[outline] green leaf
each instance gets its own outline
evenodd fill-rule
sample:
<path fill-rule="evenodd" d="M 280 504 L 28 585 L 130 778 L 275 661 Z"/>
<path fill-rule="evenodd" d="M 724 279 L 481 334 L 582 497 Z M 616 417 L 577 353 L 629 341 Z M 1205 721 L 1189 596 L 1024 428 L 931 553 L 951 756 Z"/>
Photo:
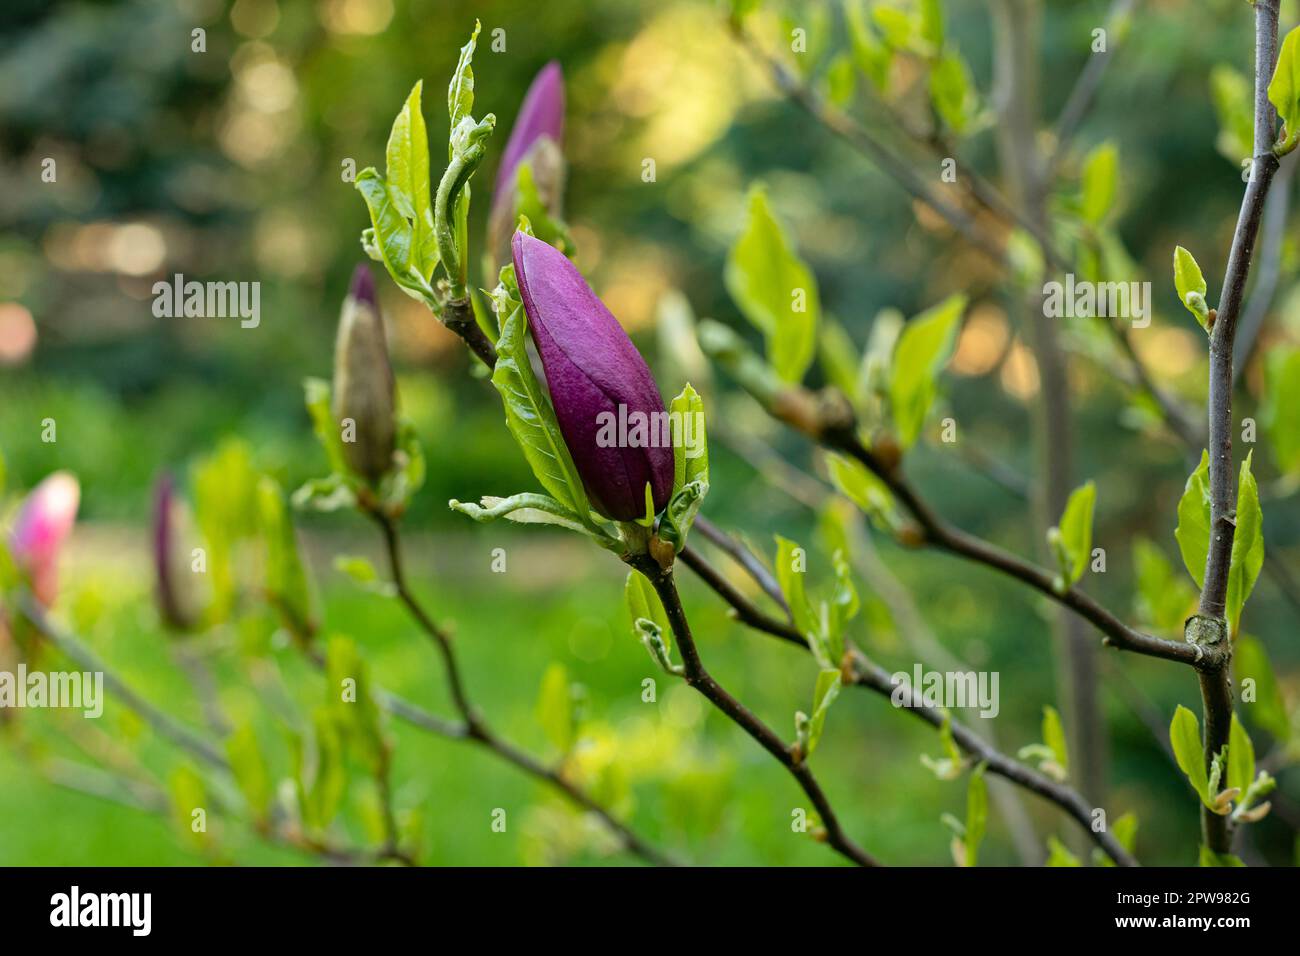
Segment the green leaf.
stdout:
<path fill-rule="evenodd" d="M 707 482 L 697 480 L 687 484 L 679 491 L 673 494 L 665 508 L 656 532 L 659 538 L 680 552 L 709 488 Z M 647 494 L 647 511 L 653 519 L 653 498 Z"/>
<path fill-rule="evenodd" d="M 557 661 L 549 665 L 543 676 L 537 706 L 537 719 L 548 741 L 562 753 L 569 753 L 576 738 L 577 727 L 570 681 L 564 666 Z"/>
<path fill-rule="evenodd" d="M 1202 845 L 1199 852 L 1199 866 L 1204 867 L 1244 867 L 1245 863 L 1238 857 L 1229 853 L 1218 854 L 1206 846 Z"/>
<path fill-rule="evenodd" d="M 892 526 L 895 510 L 893 494 L 881 479 L 856 460 L 834 453 L 826 455 L 828 474 L 834 486 L 866 514 L 886 526 Z"/>
<path fill-rule="evenodd" d="M 207 792 L 202 776 L 189 765 L 182 764 L 176 767 L 168 779 L 168 795 L 174 819 L 186 841 L 199 850 L 207 850 L 212 838 L 206 829 L 196 831 L 193 825 L 195 809 L 213 810 L 208 803 Z"/>
<path fill-rule="evenodd" d="M 630 571 L 626 579 L 624 597 L 630 620 L 635 630 L 638 619 L 650 620 L 662 631 L 666 646 L 671 647 L 671 628 L 666 612 L 658 595 L 647 578 L 639 572 Z"/>
<path fill-rule="evenodd" d="M 966 296 L 954 295 L 908 322 L 899 337 L 894 353 L 890 386 L 890 398 L 896 431 L 904 448 L 911 446 L 919 435 L 937 391 L 937 377 L 947 362 L 955 345 L 958 327 L 966 306 Z"/>
<path fill-rule="evenodd" d="M 832 60 L 826 71 L 823 82 L 824 97 L 830 103 L 842 109 L 848 107 L 852 101 L 856 85 L 856 72 L 852 58 L 847 53 L 840 53 Z"/>
<path fill-rule="evenodd" d="M 1276 149 L 1280 156 L 1291 151 L 1300 139 L 1300 53 L 1297 48 L 1300 44 L 1300 27 L 1292 29 L 1285 37 L 1280 47 L 1274 73 L 1268 88 L 1268 96 L 1285 125 L 1285 140 Z"/>
<path fill-rule="evenodd" d="M 1059 542 L 1064 551 L 1066 561 L 1061 568 L 1068 587 L 1078 582 L 1087 568 L 1091 553 L 1094 509 L 1096 493 L 1094 482 L 1090 481 L 1071 493 L 1063 512 L 1059 527 Z"/>
<path fill-rule="evenodd" d="M 502 397 L 508 427 L 520 446 L 537 479 L 553 498 L 585 524 L 589 522 L 590 507 L 582 482 L 561 433 L 552 408 L 533 372 L 526 349 L 527 316 L 523 308 L 517 308 L 506 321 L 498 341 L 498 357 L 491 381 Z"/>
<path fill-rule="evenodd" d="M 978 851 L 984 837 L 987 825 L 988 805 L 987 784 L 984 778 L 986 763 L 980 763 L 971 774 L 968 782 L 967 805 L 964 842 L 966 847 L 965 866 L 976 867 L 978 860 Z"/>
<path fill-rule="evenodd" d="M 945 51 L 931 66 L 929 81 L 931 100 L 936 112 L 946 125 L 957 134 L 963 134 L 970 125 L 976 106 L 970 70 L 964 59 L 953 49 Z"/>
<path fill-rule="evenodd" d="M 1235 164 L 1244 158 L 1250 157 L 1253 151 L 1253 91 L 1251 82 L 1242 74 L 1228 65 L 1218 63 L 1210 72 L 1210 90 L 1220 127 L 1216 145 L 1222 155 Z"/>
<path fill-rule="evenodd" d="M 1190 252 L 1181 246 L 1176 246 L 1174 253 L 1174 276 L 1175 286 L 1181 302 L 1196 318 L 1199 324 L 1208 332 L 1209 326 L 1208 307 L 1205 300 L 1207 286 L 1200 267 Z"/>
<path fill-rule="evenodd" d="M 1245 634 L 1237 634 L 1232 661 L 1237 686 L 1240 690 L 1243 704 L 1254 725 L 1267 731 L 1275 740 L 1285 743 L 1291 736 L 1291 726 L 1273 670 L 1263 643 L 1255 637 Z"/>
<path fill-rule="evenodd" d="M 416 264 L 425 280 L 430 278 L 438 262 L 437 242 L 433 232 L 433 215 L 430 190 L 430 163 L 427 134 L 421 107 L 422 81 L 417 81 L 392 126 L 386 149 L 386 178 L 390 197 L 404 217 L 412 221 L 412 245 Z"/>
<path fill-rule="evenodd" d="M 1118 843 L 1130 853 L 1134 853 L 1136 849 L 1136 841 L 1139 824 L 1138 818 L 1135 813 L 1129 811 L 1113 822 L 1111 828 L 1112 834 Z"/>
<path fill-rule="evenodd" d="M 1289 476 L 1300 474 L 1300 348 L 1279 345 L 1270 348 L 1265 360 L 1265 382 L 1263 404 L 1260 413 L 1260 423 L 1268 437 L 1268 448 L 1279 470 Z"/>
<path fill-rule="evenodd" d="M 343 740 L 375 776 L 383 773 L 388 761 L 388 745 L 383 736 L 381 716 L 373 697 L 369 672 L 353 641 L 336 635 L 329 640 L 326 651 L 326 706 Z"/>
<path fill-rule="evenodd" d="M 657 623 L 644 617 L 638 617 L 633 620 L 633 631 L 640 639 L 653 660 L 667 673 L 676 676 L 681 676 L 685 670 L 679 665 L 674 665 L 671 660 L 671 651 L 667 636 L 669 631 Z"/>
<path fill-rule="evenodd" d="M 1099 145 L 1089 152 L 1084 160 L 1081 175 L 1081 215 L 1084 221 L 1096 226 L 1104 221 L 1114 205 L 1118 172 L 1118 151 L 1113 143 L 1107 142 Z"/>
<path fill-rule="evenodd" d="M 419 270 L 422 250 L 416 250 L 416 239 L 412 225 L 403 214 L 400 205 L 388 183 L 372 168 L 368 167 L 358 174 L 355 185 L 365 201 L 371 217 L 374 244 L 387 270 L 396 283 L 409 295 L 428 304 L 433 302 L 433 290 Z"/>
<path fill-rule="evenodd" d="M 1207 559 L 1210 534 L 1210 496 L 1208 472 L 1208 452 L 1203 451 L 1199 465 L 1189 477 L 1177 508 L 1178 522 L 1175 535 L 1185 567 L 1198 588 L 1202 588 Z"/>
<path fill-rule="evenodd" d="M 809 267 L 800 259 L 769 208 L 765 189 L 756 185 L 749 192 L 747 226 L 730 250 L 725 268 L 725 283 L 732 298 L 746 318 L 766 336 L 768 359 L 782 381 L 797 382 L 802 379 L 815 354 L 817 325 L 820 308 L 816 279 Z"/>
<path fill-rule="evenodd" d="M 395 516 L 404 513 L 411 500 L 423 485 L 426 473 L 426 464 L 422 446 L 414 427 L 408 420 L 401 420 L 399 424 L 396 440 L 396 450 L 393 464 L 381 480 L 378 491 L 380 499 L 388 513 Z"/>
<path fill-rule="evenodd" d="M 369 559 L 362 556 L 350 555 L 336 555 L 333 562 L 335 569 L 349 577 L 352 581 L 365 590 L 387 597 L 394 597 L 397 593 L 396 585 L 382 578 Z"/>
<path fill-rule="evenodd" d="M 1228 748 L 1227 785 L 1228 789 L 1239 788 L 1244 793 L 1255 780 L 1256 759 L 1253 744 L 1248 733 L 1234 711 L 1231 720 Z"/>
<path fill-rule="evenodd" d="M 942 48 L 944 43 L 944 21 L 941 0 L 920 0 L 920 35 L 933 49 L 938 50 Z"/>
<path fill-rule="evenodd" d="M 1170 726 L 1170 740 L 1177 764 L 1184 773 L 1196 792 L 1207 807 L 1213 806 L 1211 798 L 1204 754 L 1201 739 L 1199 723 L 1195 715 L 1184 706 L 1179 705 Z"/>
<path fill-rule="evenodd" d="M 207 573 L 212 588 L 213 600 L 209 608 L 209 622 L 224 622 L 232 611 L 237 596 L 236 563 L 240 543 L 255 536 L 259 529 L 258 474 L 252 463 L 252 450 L 240 439 L 227 439 L 211 454 L 196 463 L 191 472 L 195 517 L 207 548 Z"/>
<path fill-rule="evenodd" d="M 448 93 L 448 107 L 450 119 L 450 129 L 454 131 L 463 119 L 471 114 L 474 101 L 474 78 L 471 64 L 477 41 L 481 28 L 481 23 L 476 19 L 474 30 L 468 42 L 461 48 L 457 64 L 450 83 Z"/>
<path fill-rule="evenodd" d="M 1162 551 L 1145 537 L 1135 537 L 1133 554 L 1138 596 L 1137 605 L 1138 618 L 1157 630 L 1167 632 L 1181 632 L 1185 621 L 1195 608 L 1197 595 L 1189 583 L 1175 572 L 1172 564 Z"/>
<path fill-rule="evenodd" d="M 1233 542 L 1226 600 L 1226 614 L 1232 635 L 1237 632 L 1243 607 L 1253 589 L 1263 565 L 1264 551 L 1262 516 L 1257 485 L 1252 472 L 1253 451 L 1248 453 L 1240 468 L 1236 514 L 1236 527 Z"/>
<path fill-rule="evenodd" d="M 262 476 L 258 486 L 259 521 L 266 549 L 265 588 L 279 612 L 286 618 L 287 624 L 300 639 L 310 637 L 315 631 L 314 595 L 298 549 L 297 539 L 281 488 L 270 476 Z"/>
<path fill-rule="evenodd" d="M 813 702 L 813 712 L 809 721 L 806 757 L 811 757 L 816 748 L 823 733 L 826 715 L 840 692 L 842 683 L 841 671 L 834 669 L 824 669 L 819 672 L 815 686 Z"/>
<path fill-rule="evenodd" d="M 467 503 L 452 499 L 449 503 L 450 509 L 466 515 L 479 522 L 486 523 L 501 518 L 523 524 L 550 524 L 591 535 L 591 528 L 583 524 L 574 513 L 549 496 L 533 493 L 522 493 L 506 498 L 486 496 L 481 499 L 481 504 Z"/>
<path fill-rule="evenodd" d="M 795 625 L 812 646 L 819 628 L 805 590 L 807 552 L 794 542 L 778 535 L 775 570 L 781 590 L 791 610 Z"/>
<path fill-rule="evenodd" d="M 301 742 L 295 748 L 296 775 L 299 781 L 300 804 L 303 818 L 309 829 L 322 830 L 329 826 L 337 815 L 347 788 L 347 776 L 343 760 L 343 741 L 331 709 L 327 706 L 316 710 L 313 715 L 314 771 L 310 785 L 303 778 L 305 771 Z"/>
<path fill-rule="evenodd" d="M 888 91 L 890 68 L 894 53 L 878 38 L 867 17 L 866 0 L 849 0 L 846 9 L 846 19 L 849 30 L 851 53 L 857 66 L 879 92 L 884 93 Z"/>
<path fill-rule="evenodd" d="M 707 484 L 709 479 L 709 465 L 706 428 L 703 401 L 691 384 L 687 383 L 681 392 L 670 403 L 669 410 L 674 452 L 674 494 L 692 481 L 701 481 Z"/>
<path fill-rule="evenodd" d="M 1068 773 L 1069 761 L 1068 745 L 1062 723 L 1058 712 L 1052 706 L 1044 706 L 1043 710 L 1042 729 L 1043 742 L 1051 751 L 1055 762 L 1063 772 Z"/>
<path fill-rule="evenodd" d="M 919 29 L 919 24 L 914 16 L 907 11 L 883 4 L 876 4 L 871 11 L 874 24 L 880 31 L 886 44 L 893 50 L 905 50 L 911 47 Z"/>
<path fill-rule="evenodd" d="M 257 819 L 266 819 L 273 795 L 273 787 L 270 772 L 262 755 L 255 730 L 250 724 L 245 724 L 233 733 L 226 741 L 226 753 L 238 787 Z"/>
<path fill-rule="evenodd" d="M 1082 861 L 1063 844 L 1055 835 L 1051 835 L 1048 839 L 1049 856 L 1045 866 L 1052 867 L 1082 867 Z"/>

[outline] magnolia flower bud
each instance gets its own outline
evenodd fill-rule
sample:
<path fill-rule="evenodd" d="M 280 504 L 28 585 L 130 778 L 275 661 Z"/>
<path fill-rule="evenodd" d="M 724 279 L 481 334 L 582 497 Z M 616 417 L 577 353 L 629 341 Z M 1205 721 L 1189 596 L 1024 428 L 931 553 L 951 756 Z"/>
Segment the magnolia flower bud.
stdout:
<path fill-rule="evenodd" d="M 189 562 L 190 554 L 184 546 L 184 527 L 187 523 L 184 505 L 176 494 L 173 476 L 165 473 L 156 482 L 154 494 L 153 555 L 155 568 L 155 595 L 160 615 L 167 626 L 178 631 L 188 631 L 199 622 L 201 615 L 201 601 L 195 585 L 195 576 Z"/>
<path fill-rule="evenodd" d="M 57 596 L 58 585 L 57 564 L 61 546 L 72 530 L 79 505 L 80 493 L 79 482 L 70 472 L 57 472 L 47 477 L 30 493 L 21 507 L 10 536 L 10 550 L 17 566 L 27 579 L 34 596 L 41 605 L 50 607 Z"/>
<path fill-rule="evenodd" d="M 550 245 L 517 231 L 512 242 L 515 275 L 561 432 L 594 507 L 609 518 L 630 522 L 646 514 L 646 486 L 649 482 L 656 514 L 668 503 L 674 479 L 674 455 L 671 441 L 661 441 L 666 408 L 648 367 L 620 324 L 594 293 L 568 258 Z"/>
<path fill-rule="evenodd" d="M 332 405 L 332 413 L 341 430 L 343 452 L 348 465 L 357 473 L 373 482 L 391 468 L 396 436 L 394 382 L 388 355 L 382 318 L 378 309 L 373 278 L 366 264 L 356 268 L 342 311 L 336 342 Z"/>
<path fill-rule="evenodd" d="M 560 216 L 565 169 L 562 151 L 563 126 L 565 112 L 563 78 L 559 64 L 553 60 L 538 73 L 526 94 L 504 150 L 495 184 L 489 223 L 489 239 L 493 252 L 500 250 L 515 224 L 517 174 L 521 164 L 527 163 L 531 168 L 538 195 L 543 205 L 552 216 Z"/>

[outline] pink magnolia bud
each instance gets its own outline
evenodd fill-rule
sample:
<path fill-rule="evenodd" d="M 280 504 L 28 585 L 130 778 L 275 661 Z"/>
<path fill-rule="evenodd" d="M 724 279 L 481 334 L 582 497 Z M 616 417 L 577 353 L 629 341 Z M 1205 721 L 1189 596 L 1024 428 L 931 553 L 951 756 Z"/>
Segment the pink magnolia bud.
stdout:
<path fill-rule="evenodd" d="M 79 505 L 80 489 L 77 479 L 70 472 L 57 472 L 48 476 L 31 491 L 21 507 L 10 535 L 9 546 L 17 566 L 26 577 L 37 601 L 47 607 L 53 604 L 58 592 L 58 559 L 61 546 L 72 530 Z"/>

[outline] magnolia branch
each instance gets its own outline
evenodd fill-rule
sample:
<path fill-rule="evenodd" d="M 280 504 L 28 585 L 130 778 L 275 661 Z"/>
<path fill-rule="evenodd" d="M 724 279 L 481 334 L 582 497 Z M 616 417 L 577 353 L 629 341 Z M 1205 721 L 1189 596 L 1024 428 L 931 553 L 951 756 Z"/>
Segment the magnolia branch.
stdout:
<path fill-rule="evenodd" d="M 1103 851 L 1119 865 L 1127 866 L 1138 865 L 1131 854 L 1106 831 L 1097 832 L 1092 829 L 1092 809 L 1078 792 L 1003 754 L 969 728 L 952 720 L 950 724 L 954 740 L 960 749 L 976 760 L 987 763 L 989 771 L 1059 806 L 1084 829 Z M 775 619 L 757 607 L 693 548 L 686 547 L 678 557 L 732 608 L 738 621 L 754 629 L 808 650 L 807 642 L 792 622 Z M 890 698 L 897 689 L 889 673 L 855 648 L 850 651 L 849 668 L 853 684 Z M 941 726 L 945 718 L 941 711 L 924 705 L 919 699 L 909 697 L 904 705 L 907 710 L 936 727 Z M 742 547 L 732 541 L 733 547 Z"/>
<path fill-rule="evenodd" d="M 702 662 L 678 593 L 671 568 L 663 569 L 647 554 L 629 558 L 629 563 L 650 581 L 662 602 L 683 660 L 683 679 L 747 733 L 789 771 L 812 802 L 825 830 L 825 841 L 840 854 L 861 866 L 878 866 L 878 862 L 871 854 L 856 845 L 844 832 L 828 799 L 804 758 L 796 753 L 769 727 L 716 681 Z"/>
<path fill-rule="evenodd" d="M 1229 668 L 1231 645 L 1224 616 L 1235 529 L 1236 491 L 1232 447 L 1233 352 L 1238 319 L 1268 190 L 1280 164 L 1274 152 L 1276 115 L 1268 95 L 1278 48 L 1279 0 L 1255 0 L 1255 73 L 1253 163 L 1230 249 L 1216 318 L 1211 328 L 1208 413 L 1209 427 L 1209 475 L 1211 514 L 1206 570 L 1197 615 L 1189 621 L 1188 636 L 1223 647 L 1217 666 L 1203 669 L 1199 676 L 1204 714 L 1204 745 L 1207 768 L 1228 743 L 1232 713 L 1232 697 Z M 1228 819 L 1203 806 L 1202 829 L 1207 847 L 1218 853 L 1227 853 L 1231 845 Z"/>
<path fill-rule="evenodd" d="M 440 654 L 453 704 L 463 722 L 455 734 L 457 738 L 473 741 L 528 774 L 552 786 L 581 808 L 596 815 L 628 851 L 655 865 L 672 866 L 676 863 L 645 841 L 585 791 L 566 778 L 559 768 L 545 766 L 535 758 L 496 735 L 487 725 L 469 700 L 450 635 L 433 620 L 410 589 L 405 574 L 399 535 L 396 525 L 385 515 L 369 512 L 382 531 L 393 584 L 399 599 L 420 628 L 432 641 Z M 393 713 L 421 726 L 432 729 L 423 712 L 402 701 L 402 709 Z"/>

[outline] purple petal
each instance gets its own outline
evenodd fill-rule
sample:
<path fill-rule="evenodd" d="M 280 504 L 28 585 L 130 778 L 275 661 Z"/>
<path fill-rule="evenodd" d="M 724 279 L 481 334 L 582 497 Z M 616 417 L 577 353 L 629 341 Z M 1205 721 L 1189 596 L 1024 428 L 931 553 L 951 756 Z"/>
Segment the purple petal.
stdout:
<path fill-rule="evenodd" d="M 538 73 L 526 94 L 504 150 L 494 189 L 494 204 L 511 191 L 518 166 L 535 143 L 542 137 L 548 137 L 558 146 L 562 144 L 565 107 L 562 71 L 557 61 L 551 61 Z"/>
<path fill-rule="evenodd" d="M 367 264 L 359 262 L 354 271 L 350 284 L 348 296 L 366 304 L 372 308 L 376 308 L 376 291 L 373 275 Z"/>
<path fill-rule="evenodd" d="M 648 366 L 617 320 L 601 302 L 566 256 L 546 243 L 518 231 L 511 242 L 516 276 L 533 338 L 538 349 L 560 430 L 596 509 L 612 518 L 629 521 L 645 515 L 645 485 L 650 482 L 656 512 L 665 507 L 673 485 L 674 457 L 670 443 L 647 447 L 602 447 L 598 441 L 604 412 L 626 421 L 638 412 L 650 423 L 666 409 Z"/>

